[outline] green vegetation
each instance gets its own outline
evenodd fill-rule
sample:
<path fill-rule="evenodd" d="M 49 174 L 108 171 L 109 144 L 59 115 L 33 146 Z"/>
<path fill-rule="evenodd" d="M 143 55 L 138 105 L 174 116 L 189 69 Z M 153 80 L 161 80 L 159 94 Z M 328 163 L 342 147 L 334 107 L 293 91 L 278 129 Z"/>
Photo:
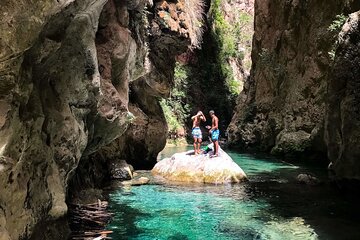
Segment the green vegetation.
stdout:
<path fill-rule="evenodd" d="M 347 18 L 348 17 L 342 14 L 336 16 L 335 18 L 328 28 L 328 31 L 334 33 L 334 38 L 336 38 L 336 40 L 334 40 L 334 44 L 332 45 L 331 49 L 328 53 L 331 59 L 334 60 L 335 56 L 336 49 L 338 45 L 338 39 L 337 41 L 338 34 L 341 30 L 342 26 L 344 25 Z"/>
<path fill-rule="evenodd" d="M 181 124 L 177 118 L 172 110 L 170 105 L 170 101 L 167 99 L 162 99 L 160 102 L 160 104 L 162 108 L 168 125 L 169 131 L 169 133 L 175 133 L 181 128 Z"/>
<path fill-rule="evenodd" d="M 283 78 L 285 77 L 287 73 L 286 70 L 285 66 L 279 62 L 274 53 L 269 51 L 268 49 L 262 48 L 261 52 L 259 54 L 259 60 L 258 62 L 260 67 L 265 68 L 269 68 L 272 73 L 274 74 L 274 77 L 278 79 Z"/>
<path fill-rule="evenodd" d="M 235 97 L 240 93 L 240 82 L 235 78 L 232 67 L 230 66 L 229 61 L 232 57 L 243 62 L 246 51 L 251 52 L 252 26 L 252 15 L 238 10 L 234 15 L 237 17 L 231 20 L 226 20 L 222 8 L 223 0 L 215 0 L 212 5 L 211 10 L 210 9 L 213 19 L 213 35 L 217 42 L 218 50 L 218 63 L 220 67 L 221 73 L 226 83 L 231 94 Z M 248 60 L 244 65 L 249 69 L 252 61 Z"/>
<path fill-rule="evenodd" d="M 204 0 L 186 0 L 185 2 L 184 0 L 186 11 L 190 16 L 191 27 L 192 31 L 190 33 L 192 46 L 193 48 L 197 48 L 201 46 L 203 31 L 203 20 L 205 3 Z"/>
<path fill-rule="evenodd" d="M 185 122 L 190 113 L 190 108 L 186 101 L 186 91 L 188 87 L 188 70 L 186 66 L 177 63 L 174 72 L 174 85 L 172 90 L 168 99 L 162 99 L 160 103 L 162 107 L 168 124 L 169 130 L 169 135 L 176 135 L 180 130 L 184 128 Z"/>
<path fill-rule="evenodd" d="M 253 17 L 249 14 L 235 8 L 231 10 L 236 12 L 226 13 L 224 9 L 227 3 L 225 0 L 213 0 L 206 24 L 206 28 L 201 28 L 203 22 L 199 15 L 202 4 L 196 0 L 187 1 L 185 7 L 193 9 L 190 13 L 192 16 L 192 26 L 198 26 L 195 42 L 192 38 L 192 47 L 189 51 L 185 53 L 184 58 L 180 60 L 183 64 L 178 63 L 175 68 L 174 77 L 174 85 L 169 98 L 161 101 L 161 105 L 164 111 L 169 127 L 169 137 L 174 138 L 179 137 L 178 133 L 187 132 L 187 137 L 191 137 L 189 133 L 192 125 L 190 118 L 190 114 L 194 114 L 201 109 L 205 114 L 212 109 L 220 116 L 220 130 L 224 133 L 230 121 L 237 97 L 241 89 L 241 77 L 234 74 L 241 74 L 234 71 L 233 66 L 237 71 L 239 66 L 245 66 L 245 71 L 249 72 L 251 65 L 251 53 L 253 29 Z M 203 34 L 201 39 L 199 34 L 202 29 L 208 29 Z M 195 8 L 191 8 L 194 4 L 198 6 Z M 195 47 L 201 47 L 201 50 Z"/>
<path fill-rule="evenodd" d="M 341 29 L 345 22 L 347 18 L 345 15 L 341 14 L 340 15 L 336 15 L 336 17 L 334 21 L 332 23 L 328 28 L 329 31 L 336 32 L 338 33 Z"/>

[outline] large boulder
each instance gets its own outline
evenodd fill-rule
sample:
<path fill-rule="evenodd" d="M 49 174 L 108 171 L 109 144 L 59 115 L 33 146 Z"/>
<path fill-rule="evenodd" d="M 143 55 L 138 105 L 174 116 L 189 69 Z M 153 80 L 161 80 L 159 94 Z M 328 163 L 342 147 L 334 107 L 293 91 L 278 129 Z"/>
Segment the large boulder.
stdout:
<path fill-rule="evenodd" d="M 170 158 L 166 158 L 157 163 L 152 170 L 152 174 L 155 175 L 161 176 L 170 181 L 183 182 L 213 183 L 217 184 L 228 183 L 237 183 L 247 179 L 245 172 L 233 161 L 229 155 L 220 148 L 219 151 L 219 157 L 211 158 L 212 151 L 208 153 L 199 155 L 194 155 L 194 151 L 189 151 L 175 154 Z"/>

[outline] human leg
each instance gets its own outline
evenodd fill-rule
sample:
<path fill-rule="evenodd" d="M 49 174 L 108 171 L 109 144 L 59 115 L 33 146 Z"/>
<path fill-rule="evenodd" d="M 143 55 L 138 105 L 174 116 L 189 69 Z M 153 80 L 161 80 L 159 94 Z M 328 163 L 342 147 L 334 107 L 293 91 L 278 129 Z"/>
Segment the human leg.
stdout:
<path fill-rule="evenodd" d="M 215 150 L 214 155 L 217 156 L 218 156 L 218 152 L 219 146 L 218 140 L 214 141 L 214 146 Z"/>
<path fill-rule="evenodd" d="M 214 151 L 214 157 L 218 156 L 219 143 L 218 141 L 219 137 L 219 133 L 220 133 L 218 129 L 217 130 L 213 130 L 211 135 L 212 143 L 213 141 Z"/>
<path fill-rule="evenodd" d="M 198 152 L 200 155 L 201 151 L 201 146 L 202 140 L 200 137 L 198 140 Z"/>
<path fill-rule="evenodd" d="M 195 127 L 194 129 L 193 127 L 192 134 L 194 138 L 194 148 L 195 154 L 199 154 L 200 153 L 200 149 L 202 137 L 202 133 L 200 128 L 199 127 Z"/>
<path fill-rule="evenodd" d="M 197 153 L 197 138 L 194 137 L 194 142 L 193 144 L 194 148 L 194 152 L 196 156 Z"/>

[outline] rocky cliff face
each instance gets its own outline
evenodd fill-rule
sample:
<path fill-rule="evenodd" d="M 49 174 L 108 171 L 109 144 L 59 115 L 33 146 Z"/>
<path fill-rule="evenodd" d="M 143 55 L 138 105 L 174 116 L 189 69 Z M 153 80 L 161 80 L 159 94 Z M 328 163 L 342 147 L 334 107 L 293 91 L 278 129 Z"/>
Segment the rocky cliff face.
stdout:
<path fill-rule="evenodd" d="M 77 169 L 79 165 L 89 167 L 81 170 L 88 173 L 99 155 L 102 161 L 109 157 L 119 157 L 127 159 L 139 165 L 151 165 L 157 153 L 165 144 L 166 123 L 157 98 L 167 96 L 172 85 L 174 56 L 186 50 L 189 45 L 196 43 L 197 28 L 189 10 L 193 7 L 183 0 L 176 1 L 74 0 L 50 1 L 13 1 L 7 0 L 0 3 L 1 14 L 0 29 L 0 150 L 0 239 L 28 238 L 36 225 L 43 221 L 58 219 L 67 213 L 66 197 L 69 184 L 76 174 L 76 179 L 80 178 Z"/>
<path fill-rule="evenodd" d="M 349 91 L 351 84 L 355 84 L 355 80 L 357 73 L 355 64 L 350 65 L 346 62 L 359 57 L 356 51 L 344 58 L 344 54 L 354 48 L 358 42 L 353 23 L 351 33 L 344 34 L 353 40 L 353 43 L 346 43 L 347 50 L 337 52 L 333 61 L 338 30 L 330 28 L 333 25 L 342 24 L 338 18 L 358 10 L 360 6 L 358 1 L 255 1 L 255 31 L 252 55 L 253 63 L 250 80 L 245 83 L 245 89 L 240 95 L 232 122 L 228 129 L 230 141 L 236 146 L 246 149 L 256 149 L 280 155 L 309 158 L 313 156 L 326 158 L 326 152 L 329 151 L 330 159 L 337 159 L 339 170 L 342 161 L 350 168 L 350 162 L 354 163 L 353 156 L 346 156 L 345 151 L 352 151 L 351 142 L 355 143 L 356 135 L 342 135 L 342 129 L 346 120 L 340 117 L 342 111 L 346 109 L 348 116 L 356 116 L 355 95 L 351 95 Z M 331 120 L 326 129 L 328 139 L 326 144 L 324 140 L 324 119 Z M 336 130 L 331 130 L 330 123 L 333 119 L 337 119 Z M 350 147 L 345 150 L 337 151 L 344 145 Z M 339 101 L 344 101 L 350 104 L 339 104 Z M 325 118 L 327 103 L 329 112 Z M 346 47 L 344 43 L 340 40 L 340 46 Z M 348 143 L 339 143 L 347 138 Z M 341 84 L 337 78 L 342 77 Z M 348 82 L 352 83 L 345 87 Z M 342 95 L 338 95 L 339 90 Z"/>
<path fill-rule="evenodd" d="M 328 149 L 328 156 L 331 162 L 330 169 L 334 171 L 337 176 L 334 177 L 360 180 L 360 164 L 359 160 L 360 154 L 360 68 L 360 10 L 350 15 L 347 21 L 343 27 L 338 37 L 337 47 L 335 53 L 335 57 L 328 76 L 328 86 L 327 90 L 328 96 L 328 100 L 326 105 L 325 128 L 325 137 Z"/>
<path fill-rule="evenodd" d="M 175 69 L 175 86 L 172 91 L 170 98 L 162 102 L 170 128 L 169 137 L 175 139 L 183 137 L 185 131 L 189 140 L 192 141 L 191 131 L 192 125 L 191 116 L 195 114 L 200 110 L 207 115 L 209 110 L 213 109 L 220 118 L 219 126 L 222 136 L 225 137 L 225 131 L 230 122 L 238 93 L 242 90 L 243 82 L 248 78 L 251 65 L 251 43 L 253 32 L 253 22 L 254 0 L 235 0 L 231 1 L 219 0 L 212 1 L 208 0 L 205 3 L 206 14 L 203 23 L 203 40 L 199 49 L 192 49 L 177 57 L 178 63 Z M 207 130 L 203 128 L 204 139 L 207 139 Z M 205 125 L 210 124 L 210 118 L 208 121 Z"/>

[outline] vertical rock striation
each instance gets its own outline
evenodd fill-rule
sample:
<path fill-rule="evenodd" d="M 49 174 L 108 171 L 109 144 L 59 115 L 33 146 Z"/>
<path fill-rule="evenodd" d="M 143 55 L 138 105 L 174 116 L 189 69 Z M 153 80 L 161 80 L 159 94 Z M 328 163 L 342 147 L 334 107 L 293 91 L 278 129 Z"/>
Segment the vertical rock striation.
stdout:
<path fill-rule="evenodd" d="M 165 144 L 166 132 L 166 123 L 157 98 L 167 96 L 172 85 L 174 57 L 192 45 L 196 30 L 186 1 L 168 1 L 84 0 L 37 1 L 19 1 L 5 0 L 0 3 L 0 140 L 0 239 L 29 239 L 35 226 L 45 221 L 59 219 L 67 213 L 66 201 L 69 184 L 75 188 L 81 183 L 94 180 L 87 175 L 91 172 L 106 173 L 106 159 L 114 156 L 135 162 L 140 166 L 149 166 L 155 162 L 155 157 Z"/>
<path fill-rule="evenodd" d="M 233 145 L 246 149 L 254 149 L 271 152 L 282 156 L 311 158 L 316 156 L 325 159 L 328 147 L 324 140 L 325 105 L 327 101 L 327 94 L 331 96 L 332 92 L 327 93 L 327 86 L 331 78 L 332 61 L 331 53 L 336 43 L 336 34 L 328 28 L 335 20 L 337 15 L 346 15 L 357 10 L 359 6 L 358 1 L 255 1 L 255 31 L 253 42 L 252 58 L 253 62 L 250 79 L 245 83 L 244 90 L 240 95 L 233 119 L 228 129 L 229 139 Z M 355 70 L 350 68 L 345 70 L 356 74 Z"/>
<path fill-rule="evenodd" d="M 352 13 L 342 29 L 338 38 L 338 45 L 335 54 L 335 58 L 328 76 L 328 100 L 326 105 L 325 132 L 326 140 L 328 148 L 328 156 L 331 162 L 330 168 L 335 172 L 337 178 L 355 179 L 360 180 L 360 141 L 360 48 L 360 11 Z"/>

